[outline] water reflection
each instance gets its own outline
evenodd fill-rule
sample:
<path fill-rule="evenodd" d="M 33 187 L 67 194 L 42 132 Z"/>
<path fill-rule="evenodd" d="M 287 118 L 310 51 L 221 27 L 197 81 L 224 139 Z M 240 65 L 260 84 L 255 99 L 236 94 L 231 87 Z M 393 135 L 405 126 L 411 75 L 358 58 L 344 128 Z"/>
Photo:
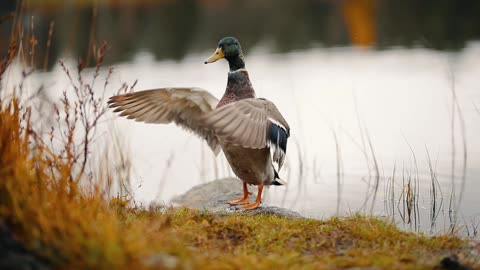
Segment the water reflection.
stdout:
<path fill-rule="evenodd" d="M 93 52 L 90 45 L 100 45 L 104 40 L 111 46 L 106 60 L 110 63 L 132 59 L 133 55 L 140 50 L 151 51 L 156 59 L 182 59 L 188 54 L 210 49 L 221 36 L 234 35 L 239 37 L 248 54 L 250 48 L 263 44 L 277 52 L 284 52 L 321 46 L 329 47 L 342 45 L 373 45 L 379 48 L 395 46 L 419 46 L 437 49 L 462 49 L 469 40 L 480 39 L 480 18 L 480 3 L 475 0 L 424 1 L 366 0 L 309 0 L 291 1 L 285 0 L 249 1 L 221 0 L 211 1 L 179 0 L 173 1 L 100 1 L 97 7 L 84 1 L 50 1 L 47 5 L 42 1 L 23 1 L 22 18 L 25 34 L 30 35 L 32 19 L 34 24 L 33 32 L 38 40 L 35 58 L 38 67 L 43 67 L 49 30 L 54 21 L 52 43 L 48 61 L 50 68 L 60 56 L 71 56 L 75 59 L 81 58 L 91 60 Z M 4 18 L 0 28 L 0 52 L 7 52 L 12 21 L 6 15 L 15 10 L 15 1 L 1 1 L 0 6 L 0 17 Z"/>

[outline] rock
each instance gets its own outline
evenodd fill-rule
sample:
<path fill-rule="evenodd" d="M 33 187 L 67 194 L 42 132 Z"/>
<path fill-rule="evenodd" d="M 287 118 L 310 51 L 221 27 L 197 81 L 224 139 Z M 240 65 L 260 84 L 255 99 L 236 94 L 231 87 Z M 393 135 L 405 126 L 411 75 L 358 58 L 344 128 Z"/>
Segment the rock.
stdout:
<path fill-rule="evenodd" d="M 30 270 L 45 270 L 50 269 L 45 263 L 29 253 L 20 242 L 14 239 L 13 235 L 9 229 L 4 224 L 0 222 L 0 269 L 5 270 L 23 270 L 21 269 Z"/>
<path fill-rule="evenodd" d="M 449 255 L 451 256 L 444 257 L 439 264 L 436 269 L 453 270 L 473 270 L 473 269 L 460 263 L 458 259 L 458 256 L 454 255 Z"/>
<path fill-rule="evenodd" d="M 231 212 L 242 212 L 252 214 L 272 214 L 282 216 L 299 218 L 302 217 L 299 213 L 291 210 L 274 206 L 266 206 L 262 204 L 259 208 L 252 210 L 244 210 L 236 206 L 232 206 L 226 202 L 233 198 L 242 196 L 242 183 L 239 179 L 233 178 L 226 178 L 217 180 L 204 184 L 199 185 L 192 188 L 184 194 L 174 197 L 171 201 L 172 204 L 189 208 L 204 210 L 208 210 L 214 212 L 222 211 Z M 251 196 L 250 199 L 253 202 L 256 196 Z"/>

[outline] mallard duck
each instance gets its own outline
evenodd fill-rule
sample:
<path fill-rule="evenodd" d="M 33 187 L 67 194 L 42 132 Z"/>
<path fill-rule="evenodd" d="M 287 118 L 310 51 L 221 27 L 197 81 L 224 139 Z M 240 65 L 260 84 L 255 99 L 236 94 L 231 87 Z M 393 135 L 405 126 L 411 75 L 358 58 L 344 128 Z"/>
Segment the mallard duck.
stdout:
<path fill-rule="evenodd" d="M 277 175 L 284 162 L 290 130 L 289 125 L 272 101 L 262 98 L 256 98 L 255 92 L 250 81 L 240 43 L 235 37 L 228 37 L 221 39 L 213 55 L 206 60 L 205 64 L 212 63 L 225 58 L 229 65 L 228 80 L 224 96 L 219 100 L 207 91 L 199 88 L 164 88 L 135 92 L 111 97 L 108 102 L 111 108 L 116 108 L 113 112 L 120 112 L 120 115 L 140 122 L 166 124 L 172 122 L 204 139 L 216 155 L 223 151 L 233 171 L 243 182 L 243 197 L 228 200 L 228 204 L 237 205 L 244 209 L 256 209 L 261 203 L 264 185 L 282 185 L 287 184 Z M 258 192 L 254 202 L 250 202 L 248 184 L 258 186 Z"/>

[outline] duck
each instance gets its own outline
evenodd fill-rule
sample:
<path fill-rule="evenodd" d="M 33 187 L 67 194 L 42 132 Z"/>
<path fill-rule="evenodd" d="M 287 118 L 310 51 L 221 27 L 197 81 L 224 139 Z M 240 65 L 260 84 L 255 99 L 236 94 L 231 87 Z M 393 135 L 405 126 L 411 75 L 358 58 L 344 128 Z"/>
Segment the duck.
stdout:
<path fill-rule="evenodd" d="M 204 140 L 216 156 L 222 151 L 235 175 L 243 182 L 243 196 L 227 201 L 231 205 L 238 205 L 241 209 L 252 210 L 258 208 L 262 202 L 262 194 L 265 186 L 278 185 L 287 185 L 285 181 L 280 178 L 279 173 L 284 163 L 287 150 L 287 142 L 290 136 L 290 127 L 285 119 L 274 103 L 264 98 L 257 98 L 246 68 L 241 45 L 236 37 L 225 37 L 220 40 L 214 52 L 204 63 L 209 64 L 222 59 L 227 60 L 229 67 L 226 89 L 220 100 L 206 90 L 196 87 L 170 87 L 139 91 L 109 97 L 108 106 L 121 116 L 140 122 L 160 124 L 167 124 L 172 123 L 198 136 Z M 250 201 L 249 185 L 257 186 L 257 194 L 254 202 Z"/>

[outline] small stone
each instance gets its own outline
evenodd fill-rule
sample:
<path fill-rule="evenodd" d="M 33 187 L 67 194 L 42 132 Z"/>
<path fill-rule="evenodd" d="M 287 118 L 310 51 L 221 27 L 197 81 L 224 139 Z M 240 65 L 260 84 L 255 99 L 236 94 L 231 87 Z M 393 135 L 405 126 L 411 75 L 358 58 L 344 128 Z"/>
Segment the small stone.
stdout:
<path fill-rule="evenodd" d="M 156 253 L 152 255 L 151 255 L 143 261 L 144 265 L 148 267 L 152 267 L 159 266 L 166 269 L 176 269 L 179 264 L 179 259 L 176 257 L 172 255 L 164 253 Z"/>
<path fill-rule="evenodd" d="M 443 258 L 440 263 L 438 268 L 436 269 L 455 270 L 471 270 L 473 269 L 460 263 L 457 255 L 454 254 Z"/>

